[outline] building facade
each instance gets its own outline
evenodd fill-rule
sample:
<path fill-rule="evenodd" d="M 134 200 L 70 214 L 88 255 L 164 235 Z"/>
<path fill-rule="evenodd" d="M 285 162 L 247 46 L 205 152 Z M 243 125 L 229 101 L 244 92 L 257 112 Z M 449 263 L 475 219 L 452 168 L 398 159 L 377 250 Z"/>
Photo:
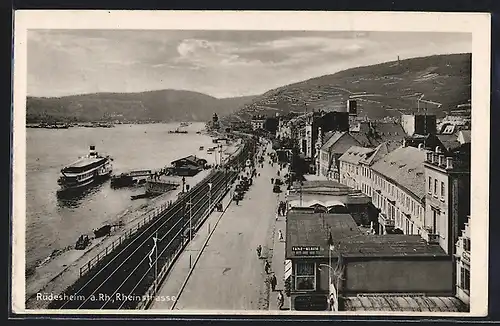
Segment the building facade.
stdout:
<path fill-rule="evenodd" d="M 453 153 L 443 153 L 438 147 L 434 152 L 428 151 L 426 155 L 425 168 L 425 181 L 426 187 L 425 202 L 426 224 L 425 235 L 429 241 L 437 241 L 443 249 L 449 254 L 454 254 L 455 246 L 461 231 L 467 221 L 467 217 L 470 213 L 470 152 L 468 153 L 471 144 L 464 146 Z"/>
<path fill-rule="evenodd" d="M 357 146 L 352 146 L 339 158 L 340 170 L 340 183 L 361 191 L 365 194 L 367 194 L 367 189 L 366 189 L 363 181 L 364 174 L 364 170 L 360 163 L 361 161 L 369 155 L 375 153 L 375 148 L 369 148 Z"/>
<path fill-rule="evenodd" d="M 469 215 L 468 220 L 465 224 L 461 235 L 458 240 L 456 244 L 455 254 L 456 270 L 456 295 L 460 300 L 468 305 L 470 304 L 470 260 L 471 242 L 470 221 L 470 217 Z"/>
<path fill-rule="evenodd" d="M 325 137 L 326 139 L 320 149 L 318 164 L 319 175 L 323 176 L 330 180 L 340 181 L 340 164 L 339 159 L 351 146 L 360 146 L 360 143 L 351 135 L 347 132 L 335 132 Z"/>
<path fill-rule="evenodd" d="M 338 131 L 343 132 L 349 130 L 349 113 L 346 111 L 342 111 L 320 112 L 307 113 L 306 118 L 307 116 L 303 134 L 304 144 L 303 153 L 306 158 L 312 158 L 316 156 L 316 145 L 318 138 L 323 136 L 323 133 Z"/>
<path fill-rule="evenodd" d="M 405 114 L 401 116 L 401 124 L 403 128 L 408 136 L 413 136 L 414 134 L 425 135 L 432 134 L 436 134 L 437 125 L 436 124 L 436 115 L 411 114 Z"/>
<path fill-rule="evenodd" d="M 452 276 L 452 262 L 438 245 L 429 244 L 417 236 L 385 235 L 368 235 L 360 231 L 351 215 L 347 213 L 320 213 L 290 210 L 287 216 L 285 261 L 285 280 L 290 286 L 291 310 L 328 310 L 327 299 L 330 293 L 334 293 L 337 300 L 339 312 L 344 309 L 342 302 L 347 298 L 366 295 L 381 296 L 388 294 L 394 296 L 409 294 L 450 297 L 454 290 L 454 280 Z"/>
<path fill-rule="evenodd" d="M 426 153 L 424 149 L 407 146 L 401 147 L 387 154 L 372 165 L 370 176 L 371 176 L 371 188 L 373 204 L 380 210 L 379 217 L 379 234 L 396 233 L 400 233 L 408 235 L 421 235 L 424 227 L 425 207 L 425 190 L 424 185 L 425 179 L 423 162 L 425 161 Z"/>

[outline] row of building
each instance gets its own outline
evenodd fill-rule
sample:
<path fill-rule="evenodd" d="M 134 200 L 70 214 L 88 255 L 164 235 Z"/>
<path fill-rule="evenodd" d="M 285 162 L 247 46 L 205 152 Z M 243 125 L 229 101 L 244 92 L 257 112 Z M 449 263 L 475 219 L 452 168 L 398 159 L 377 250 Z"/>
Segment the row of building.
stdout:
<path fill-rule="evenodd" d="M 289 119 L 278 119 L 277 139 L 293 139 L 298 156 L 306 163 L 306 171 L 295 171 L 309 181 L 295 182 L 288 195 L 286 254 L 286 276 L 290 285 L 292 310 L 323 310 L 328 295 L 334 292 L 341 310 L 398 310 L 431 311 L 467 311 L 469 303 L 470 279 L 470 157 L 471 143 L 470 130 L 461 128 L 451 137 L 438 131 L 435 116 L 424 114 L 403 115 L 397 122 L 352 121 L 351 102 L 345 111 L 314 112 Z"/>
<path fill-rule="evenodd" d="M 469 220 L 465 225 L 456 245 L 455 255 L 450 255 L 436 242 L 429 242 L 419 235 L 395 233 L 389 234 L 376 234 L 373 221 L 380 212 L 371 204 L 371 198 L 360 191 L 334 181 L 315 180 L 295 183 L 288 195 L 288 208 L 286 220 L 285 279 L 288 285 L 292 310 L 329 310 L 328 298 L 332 292 L 337 300 L 337 311 L 399 311 L 464 312 L 468 310 L 468 296 L 470 288 L 470 245 Z"/>

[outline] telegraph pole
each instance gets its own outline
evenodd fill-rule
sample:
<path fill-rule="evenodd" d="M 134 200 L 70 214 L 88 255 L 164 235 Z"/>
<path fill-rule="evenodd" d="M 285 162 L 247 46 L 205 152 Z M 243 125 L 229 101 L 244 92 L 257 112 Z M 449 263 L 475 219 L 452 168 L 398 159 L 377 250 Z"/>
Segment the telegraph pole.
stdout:
<path fill-rule="evenodd" d="M 190 193 L 189 200 L 189 236 L 190 242 L 192 239 L 192 206 L 191 195 Z"/>

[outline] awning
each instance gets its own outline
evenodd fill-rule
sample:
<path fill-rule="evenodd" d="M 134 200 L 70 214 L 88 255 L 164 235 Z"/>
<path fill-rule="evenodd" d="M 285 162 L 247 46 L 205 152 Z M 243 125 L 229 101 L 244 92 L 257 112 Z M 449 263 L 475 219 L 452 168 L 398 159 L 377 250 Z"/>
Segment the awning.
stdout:
<path fill-rule="evenodd" d="M 290 208 L 291 207 L 312 207 L 316 205 L 319 205 L 324 207 L 343 206 L 345 207 L 345 204 L 340 201 L 336 200 L 321 201 L 319 200 L 314 199 L 310 200 L 302 200 L 302 204 L 300 200 L 292 200 L 288 202 Z"/>
<path fill-rule="evenodd" d="M 292 261 L 290 260 L 285 260 L 284 271 L 285 272 L 284 275 L 285 280 L 289 278 L 292 274 Z"/>

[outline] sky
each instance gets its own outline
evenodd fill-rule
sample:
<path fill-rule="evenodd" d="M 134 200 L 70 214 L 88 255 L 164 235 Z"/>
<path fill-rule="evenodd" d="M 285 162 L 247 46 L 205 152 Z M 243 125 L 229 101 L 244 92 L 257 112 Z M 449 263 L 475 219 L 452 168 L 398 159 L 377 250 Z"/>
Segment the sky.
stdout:
<path fill-rule="evenodd" d="M 113 30 L 112 30 L 29 30 L 28 34 L 27 67 L 27 95 L 49 97 L 100 92 L 136 92 L 161 89 L 177 89 L 201 92 L 219 98 L 261 94 L 273 88 L 355 67 L 407 58 L 440 54 L 472 52 L 472 35 L 467 33 L 379 32 L 248 31 Z"/>

